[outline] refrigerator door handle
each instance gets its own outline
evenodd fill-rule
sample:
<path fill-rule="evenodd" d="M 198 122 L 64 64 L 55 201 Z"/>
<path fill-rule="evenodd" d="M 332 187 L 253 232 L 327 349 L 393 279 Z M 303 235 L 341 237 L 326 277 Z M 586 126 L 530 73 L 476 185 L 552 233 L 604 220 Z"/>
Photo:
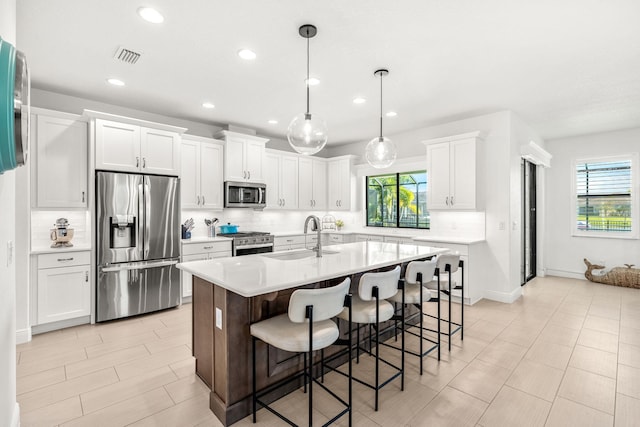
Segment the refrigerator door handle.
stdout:
<path fill-rule="evenodd" d="M 144 241 L 143 245 L 144 250 L 143 254 L 143 258 L 147 259 L 149 255 L 150 237 L 150 212 L 151 208 L 150 191 L 150 182 L 148 176 L 144 176 L 144 187 L 143 191 L 144 205 Z"/>
<path fill-rule="evenodd" d="M 133 264 L 120 265 L 109 267 L 104 267 L 99 270 L 102 272 L 117 272 L 122 271 L 141 270 L 159 267 L 174 265 L 178 264 L 178 260 L 166 260 L 168 261 L 148 262 L 140 262 Z"/>
<path fill-rule="evenodd" d="M 142 261 L 145 257 L 145 247 L 144 243 L 145 235 L 145 225 L 146 223 L 144 197 L 143 195 L 144 187 L 144 182 L 138 184 L 138 218 L 136 242 L 136 251 L 138 254 L 138 259 Z"/>

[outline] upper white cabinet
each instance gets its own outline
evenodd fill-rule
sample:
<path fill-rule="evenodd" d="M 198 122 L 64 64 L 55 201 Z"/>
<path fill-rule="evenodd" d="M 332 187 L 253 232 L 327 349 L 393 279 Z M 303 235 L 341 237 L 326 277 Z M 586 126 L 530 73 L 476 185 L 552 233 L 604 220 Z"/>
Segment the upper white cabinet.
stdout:
<path fill-rule="evenodd" d="M 299 169 L 299 209 L 310 210 L 325 210 L 327 207 L 327 164 L 325 160 L 311 157 L 301 157 L 298 159 Z"/>
<path fill-rule="evenodd" d="M 327 209 L 332 210 L 350 210 L 351 206 L 351 172 L 352 156 L 345 156 L 341 157 L 333 158 L 328 161 L 328 198 Z"/>
<path fill-rule="evenodd" d="M 267 150 L 265 156 L 265 161 L 264 176 L 267 187 L 267 208 L 278 209 L 298 209 L 298 156 L 292 154 L 290 155 L 279 151 Z"/>
<path fill-rule="evenodd" d="M 425 141 L 427 152 L 427 205 L 429 210 L 441 209 L 458 210 L 476 209 L 476 153 L 480 132 L 474 132 L 465 134 Z"/>
<path fill-rule="evenodd" d="M 86 208 L 88 197 L 87 183 L 88 157 L 88 128 L 86 120 L 79 116 L 51 111 L 37 113 L 33 116 L 32 125 L 32 133 L 34 137 L 35 145 L 32 173 L 32 177 L 34 196 L 31 203 L 34 208 Z"/>
<path fill-rule="evenodd" d="M 264 169 L 265 146 L 269 139 L 239 133 L 230 131 L 222 131 L 216 136 L 225 141 L 224 160 L 224 181 L 257 182 L 264 182 Z"/>
<path fill-rule="evenodd" d="M 84 114 L 95 118 L 95 169 L 106 170 L 178 176 L 180 172 L 180 150 L 181 134 L 187 129 L 139 120 L 86 110 Z"/>
<path fill-rule="evenodd" d="M 181 205 L 183 209 L 190 208 L 223 209 L 223 141 L 188 135 L 183 135 L 181 146 Z"/>

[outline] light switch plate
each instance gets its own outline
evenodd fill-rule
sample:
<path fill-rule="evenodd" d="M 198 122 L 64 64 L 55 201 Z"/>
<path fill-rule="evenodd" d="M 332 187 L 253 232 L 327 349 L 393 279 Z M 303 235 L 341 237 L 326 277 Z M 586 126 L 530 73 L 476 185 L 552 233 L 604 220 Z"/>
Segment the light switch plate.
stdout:
<path fill-rule="evenodd" d="M 215 311 L 216 316 L 215 321 L 215 325 L 218 329 L 222 329 L 222 310 L 216 306 Z"/>

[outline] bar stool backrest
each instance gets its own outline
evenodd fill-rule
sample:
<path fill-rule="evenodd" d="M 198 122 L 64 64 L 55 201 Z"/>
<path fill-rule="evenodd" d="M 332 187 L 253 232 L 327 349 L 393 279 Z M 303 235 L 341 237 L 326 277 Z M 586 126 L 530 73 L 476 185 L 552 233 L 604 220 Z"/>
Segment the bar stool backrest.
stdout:
<path fill-rule="evenodd" d="M 448 263 L 450 265 L 451 273 L 456 273 L 459 267 L 460 255 L 458 254 L 442 254 L 437 257 L 437 266 L 441 274 L 445 273 L 445 267 Z"/>
<path fill-rule="evenodd" d="M 413 261 L 408 264 L 405 273 L 405 282 L 409 284 L 417 284 L 417 277 L 418 273 L 422 273 L 422 283 L 424 284 L 431 281 L 433 279 L 437 265 L 437 260 L 430 260 L 426 261 Z"/>
<path fill-rule="evenodd" d="M 374 286 L 378 286 L 378 297 L 380 300 L 390 298 L 395 295 L 398 289 L 398 280 L 399 282 L 401 268 L 398 265 L 396 268 L 390 271 L 382 272 L 372 272 L 363 274 L 360 278 L 358 292 L 359 297 L 364 301 L 369 301 L 374 299 L 372 291 Z"/>
<path fill-rule="evenodd" d="M 314 289 L 300 289 L 293 292 L 290 298 L 288 310 L 288 316 L 291 321 L 297 323 L 303 323 L 306 319 L 306 306 L 313 306 L 313 321 L 315 322 L 329 319 L 342 312 L 344 307 L 345 297 L 349 291 L 350 283 L 350 278 L 346 278 L 343 282 L 338 285 L 326 288 Z"/>

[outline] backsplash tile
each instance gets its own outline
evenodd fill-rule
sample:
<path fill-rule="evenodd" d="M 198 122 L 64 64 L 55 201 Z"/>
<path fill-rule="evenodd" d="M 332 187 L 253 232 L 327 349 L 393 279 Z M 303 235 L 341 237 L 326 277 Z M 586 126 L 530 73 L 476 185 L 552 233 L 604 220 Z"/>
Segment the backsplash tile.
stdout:
<path fill-rule="evenodd" d="M 57 219 L 62 217 L 67 219 L 70 227 L 74 229 L 74 236 L 71 243 L 82 244 L 90 244 L 91 238 L 88 232 L 89 228 L 90 216 L 88 211 L 46 211 L 39 210 L 31 212 L 31 248 L 49 247 L 51 243 L 50 236 L 50 229 L 53 228 Z"/>

